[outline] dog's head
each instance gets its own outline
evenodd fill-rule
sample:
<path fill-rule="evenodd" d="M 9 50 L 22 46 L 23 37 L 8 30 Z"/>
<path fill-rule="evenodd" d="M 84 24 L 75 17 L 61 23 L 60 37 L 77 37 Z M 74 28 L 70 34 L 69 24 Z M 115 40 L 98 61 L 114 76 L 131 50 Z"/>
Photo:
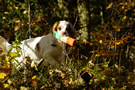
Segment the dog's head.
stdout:
<path fill-rule="evenodd" d="M 54 24 L 51 30 L 52 34 L 55 30 L 57 32 L 62 36 L 68 36 L 74 38 L 76 38 L 76 31 L 72 24 L 70 22 L 63 20 L 64 21 L 59 21 Z"/>

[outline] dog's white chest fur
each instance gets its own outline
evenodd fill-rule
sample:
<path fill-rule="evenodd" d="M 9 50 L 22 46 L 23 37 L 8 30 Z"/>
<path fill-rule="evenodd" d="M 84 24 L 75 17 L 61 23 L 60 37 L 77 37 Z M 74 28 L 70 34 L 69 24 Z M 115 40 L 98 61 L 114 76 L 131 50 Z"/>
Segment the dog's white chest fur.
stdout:
<path fill-rule="evenodd" d="M 34 38 L 26 40 L 22 42 L 21 48 L 23 48 L 23 53 L 25 58 L 27 56 L 25 55 L 30 56 L 30 59 L 34 60 L 37 64 L 41 58 L 42 58 L 47 61 L 51 64 L 56 65 L 54 64 L 58 64 L 56 63 L 61 61 L 59 61 L 60 59 L 61 57 L 62 59 L 63 52 L 65 48 L 65 44 L 63 43 L 60 44 L 52 35 L 51 33 L 45 36 Z M 55 62 L 54 60 L 53 62 L 53 58 L 57 61 Z M 52 57 L 51 59 L 48 57 Z M 49 61 L 47 60 L 45 59 L 49 59 Z"/>

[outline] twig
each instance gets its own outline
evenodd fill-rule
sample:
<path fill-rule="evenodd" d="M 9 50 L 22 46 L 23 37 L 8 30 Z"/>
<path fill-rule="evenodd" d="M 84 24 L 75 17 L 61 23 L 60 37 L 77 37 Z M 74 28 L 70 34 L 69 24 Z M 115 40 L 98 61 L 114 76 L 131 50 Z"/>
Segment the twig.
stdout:
<path fill-rule="evenodd" d="M 28 21 L 29 27 L 28 31 L 29 33 L 29 38 L 31 38 L 31 23 L 30 10 L 30 0 L 28 0 Z"/>
<path fill-rule="evenodd" d="M 73 26 L 74 28 L 76 24 L 78 19 L 78 14 L 76 18 L 75 17 L 75 22 L 74 22 Z"/>

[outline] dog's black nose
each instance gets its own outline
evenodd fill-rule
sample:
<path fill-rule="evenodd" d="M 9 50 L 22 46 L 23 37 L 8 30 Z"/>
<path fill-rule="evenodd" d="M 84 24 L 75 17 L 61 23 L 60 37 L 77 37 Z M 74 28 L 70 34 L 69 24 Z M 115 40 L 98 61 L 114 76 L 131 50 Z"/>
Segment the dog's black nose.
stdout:
<path fill-rule="evenodd" d="M 66 34 L 66 32 L 63 32 L 63 34 Z"/>
<path fill-rule="evenodd" d="M 66 32 L 62 32 L 61 34 L 62 36 L 68 34 Z"/>

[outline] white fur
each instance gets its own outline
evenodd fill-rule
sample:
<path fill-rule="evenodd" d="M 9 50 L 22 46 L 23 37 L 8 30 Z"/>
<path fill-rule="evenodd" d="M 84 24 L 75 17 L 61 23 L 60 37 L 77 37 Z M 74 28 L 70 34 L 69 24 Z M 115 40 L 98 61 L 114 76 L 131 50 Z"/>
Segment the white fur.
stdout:
<path fill-rule="evenodd" d="M 62 22 L 58 25 L 62 26 L 62 29 L 57 31 L 59 32 L 58 33 L 63 36 L 65 35 L 61 34 L 64 32 L 68 34 L 68 31 L 67 33 L 66 28 L 69 23 L 70 22 L 60 21 Z"/>
<path fill-rule="evenodd" d="M 30 60 L 34 61 L 37 65 L 39 63 L 41 59 L 44 59 L 44 61 L 50 63 L 48 64 L 54 65 L 58 64 L 62 62 L 64 56 L 65 46 L 66 44 L 57 40 L 54 38 L 52 33 L 47 34 L 49 35 L 33 38 L 22 41 L 20 46 L 21 48 L 22 53 L 21 57 L 17 57 L 16 59 L 20 64 L 21 65 L 17 65 L 17 63 L 15 61 L 12 63 L 16 64 L 15 66 L 18 68 L 22 67 L 23 63 L 23 59 L 26 57 L 30 57 Z M 0 36 L 0 47 L 5 50 L 6 53 L 10 48 L 12 45 L 7 42 L 7 40 Z M 69 22 L 65 21 L 61 21 L 60 20 L 59 25 L 55 25 L 55 23 L 52 30 L 53 33 L 55 27 L 56 29 L 59 26 L 63 27 L 62 28 L 61 30 L 57 30 L 57 32 L 60 32 L 58 33 L 65 31 L 63 32 L 67 32 L 66 29 L 68 23 L 69 25 Z M 15 52 L 15 50 L 11 51 L 14 52 Z"/>

